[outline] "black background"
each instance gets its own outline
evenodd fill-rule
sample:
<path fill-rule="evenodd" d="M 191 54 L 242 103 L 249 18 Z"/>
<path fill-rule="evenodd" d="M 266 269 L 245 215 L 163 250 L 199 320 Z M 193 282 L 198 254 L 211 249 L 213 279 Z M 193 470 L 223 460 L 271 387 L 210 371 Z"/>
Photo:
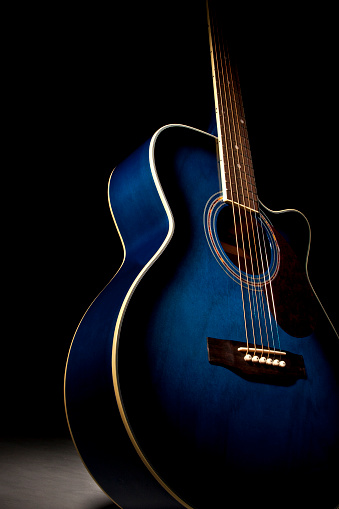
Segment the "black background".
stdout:
<path fill-rule="evenodd" d="M 173 1 L 101 5 L 81 4 L 77 7 L 57 4 L 35 8 L 27 5 L 7 13 L 4 22 L 7 29 L 4 48 L 5 90 L 1 96 L 5 115 L 3 141 L 3 256 L 2 384 L 2 426 L 4 434 L 27 435 L 68 435 L 63 406 L 63 376 L 68 350 L 77 325 L 90 303 L 115 273 L 122 260 L 122 250 L 107 204 L 107 182 L 114 167 L 159 128 L 167 123 L 179 123 L 207 130 L 210 120 L 213 99 L 204 1 Z M 267 206 L 274 209 L 297 208 L 306 214 L 312 226 L 312 244 L 309 271 L 314 286 L 334 322 L 338 325 L 337 224 L 338 179 L 337 134 L 337 44 L 335 16 L 329 5 L 288 3 L 247 7 L 243 2 L 236 7 L 223 2 L 224 12 L 236 50 L 259 196 Z"/>

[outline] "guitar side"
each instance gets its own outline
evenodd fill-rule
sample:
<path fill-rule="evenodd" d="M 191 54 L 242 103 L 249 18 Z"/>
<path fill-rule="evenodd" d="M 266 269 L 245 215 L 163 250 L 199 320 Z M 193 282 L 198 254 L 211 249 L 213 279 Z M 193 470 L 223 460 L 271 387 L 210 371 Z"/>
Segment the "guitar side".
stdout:
<path fill-rule="evenodd" d="M 175 494 L 170 494 L 145 466 L 131 441 L 124 425 L 114 387 L 114 370 L 112 360 L 116 330 L 122 318 L 121 313 L 129 299 L 131 289 L 143 275 L 148 265 L 153 263 L 170 240 L 173 229 L 173 221 L 164 196 L 161 192 L 160 184 L 156 176 L 153 158 L 154 145 L 162 128 L 154 136 L 114 170 L 109 182 L 109 199 L 113 218 L 121 237 L 124 249 L 124 260 L 118 272 L 90 306 L 81 321 L 74 336 L 67 359 L 64 384 L 64 396 L 67 421 L 74 444 L 85 466 L 94 479 L 111 500 L 124 509 L 163 508 L 176 509 L 187 505 L 178 502 Z"/>
<path fill-rule="evenodd" d="M 236 507 L 242 508 L 255 499 L 262 488 L 261 507 L 272 507 L 272 496 L 276 507 L 297 507 L 325 490 L 324 507 L 331 509 L 337 495 L 331 486 L 338 473 L 332 465 L 338 453 L 339 398 L 338 381 L 329 354 L 336 345 L 337 337 L 321 313 L 320 324 L 325 327 L 319 339 L 314 331 L 299 340 L 282 330 L 281 335 L 289 350 L 303 354 L 308 379 L 297 381 L 288 387 L 248 381 L 221 366 L 211 365 L 208 360 L 206 338 L 210 336 L 239 340 L 243 339 L 238 294 L 239 286 L 224 273 L 212 255 L 204 232 L 203 217 L 208 198 L 220 190 L 214 138 L 192 129 L 178 126 L 174 129 L 162 129 L 137 153 L 113 173 L 110 185 L 110 195 L 114 217 L 124 242 L 125 260 L 117 275 L 92 304 L 79 326 L 70 351 L 65 378 L 65 397 L 68 420 L 74 441 L 85 464 L 102 489 L 124 509 L 193 507 L 197 509 L 231 507 L 236 498 Z M 308 483 L 318 480 L 320 486 L 312 494 L 304 492 Z M 178 143 L 170 155 L 167 150 L 172 134 Z M 159 181 L 153 162 L 162 168 Z M 277 215 L 268 211 L 275 223 Z M 169 161 L 176 162 L 174 171 Z"/>

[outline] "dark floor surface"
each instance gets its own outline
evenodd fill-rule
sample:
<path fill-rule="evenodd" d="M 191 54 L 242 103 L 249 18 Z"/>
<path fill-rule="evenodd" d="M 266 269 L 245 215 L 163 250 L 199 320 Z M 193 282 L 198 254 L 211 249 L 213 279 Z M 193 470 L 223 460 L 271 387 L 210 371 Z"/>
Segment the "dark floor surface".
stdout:
<path fill-rule="evenodd" d="M 114 509 L 118 508 L 101 490 L 88 473 L 76 451 L 70 439 L 9 439 L 0 441 L 0 509 Z"/>
<path fill-rule="evenodd" d="M 100 489 L 85 468 L 70 439 L 17 439 L 0 440 L 0 509 L 115 509 L 119 508 Z"/>

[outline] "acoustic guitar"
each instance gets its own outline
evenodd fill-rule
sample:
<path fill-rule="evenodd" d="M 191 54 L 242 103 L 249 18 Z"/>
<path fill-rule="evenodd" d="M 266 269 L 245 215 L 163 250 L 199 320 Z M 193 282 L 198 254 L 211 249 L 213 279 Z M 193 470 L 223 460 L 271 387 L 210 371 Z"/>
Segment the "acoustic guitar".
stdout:
<path fill-rule="evenodd" d="M 79 324 L 69 352 L 65 375 L 65 408 L 73 441 L 89 473 L 117 506 L 126 509 L 242 509 L 254 506 L 264 509 L 334 509 L 339 502 L 339 403 L 338 336 L 309 281 L 307 266 L 310 244 L 310 226 L 305 216 L 296 210 L 271 211 L 258 198 L 238 75 L 211 6 L 206 5 L 216 117 L 217 135 L 181 125 L 165 125 L 113 171 L 109 183 L 109 205 L 124 248 L 124 260 L 118 272 L 93 302 Z"/>

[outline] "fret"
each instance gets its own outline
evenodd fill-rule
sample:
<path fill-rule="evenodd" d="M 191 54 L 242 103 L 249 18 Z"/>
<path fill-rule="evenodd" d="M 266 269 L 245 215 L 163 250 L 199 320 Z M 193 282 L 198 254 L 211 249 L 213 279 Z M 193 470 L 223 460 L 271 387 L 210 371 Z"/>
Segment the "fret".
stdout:
<path fill-rule="evenodd" d="M 256 194 L 256 186 L 247 182 L 245 182 L 241 179 L 237 179 L 231 178 L 232 179 L 227 179 L 227 189 L 236 189 L 234 190 L 240 193 L 241 192 L 244 194 L 249 193 Z"/>
<path fill-rule="evenodd" d="M 244 190 L 237 190 L 236 193 L 234 189 L 229 189 L 230 193 L 232 194 L 233 200 L 239 202 L 240 200 L 240 203 L 246 201 L 254 201 L 256 197 L 256 194 L 254 193 L 250 193 Z"/>
<path fill-rule="evenodd" d="M 219 162 L 223 192 L 223 199 L 252 210 L 258 211 L 258 199 L 246 122 L 238 73 L 230 60 L 227 49 L 218 30 L 215 29 L 214 19 L 208 7 L 208 23 L 212 70 L 219 148 Z"/>

